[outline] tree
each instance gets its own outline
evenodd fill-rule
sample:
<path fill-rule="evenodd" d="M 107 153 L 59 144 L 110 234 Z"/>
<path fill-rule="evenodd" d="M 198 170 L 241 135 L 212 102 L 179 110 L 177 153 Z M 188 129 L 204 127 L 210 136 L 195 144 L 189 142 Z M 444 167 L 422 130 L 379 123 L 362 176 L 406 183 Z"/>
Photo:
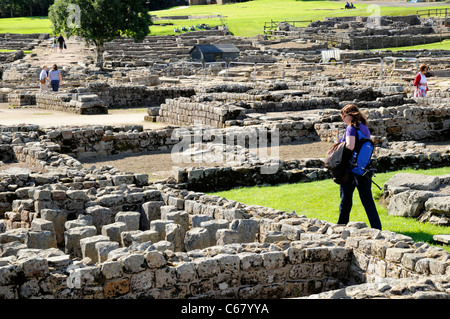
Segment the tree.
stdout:
<path fill-rule="evenodd" d="M 135 41 L 142 41 L 149 33 L 149 27 L 151 24 L 151 18 L 144 6 L 142 0 L 55 0 L 53 5 L 49 9 L 49 18 L 52 23 L 53 34 L 63 33 L 68 37 L 75 35 L 79 36 L 85 39 L 88 44 L 94 44 L 96 48 L 96 65 L 103 68 L 103 61 L 104 43 L 121 36 L 133 37 Z"/>

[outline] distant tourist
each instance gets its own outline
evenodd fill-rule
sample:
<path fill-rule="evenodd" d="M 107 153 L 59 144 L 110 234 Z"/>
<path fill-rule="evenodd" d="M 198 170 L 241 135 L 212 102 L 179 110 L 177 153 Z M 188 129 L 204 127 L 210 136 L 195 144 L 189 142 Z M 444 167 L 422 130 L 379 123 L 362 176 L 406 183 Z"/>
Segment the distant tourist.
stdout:
<path fill-rule="evenodd" d="M 58 91 L 60 86 L 62 83 L 62 78 L 61 73 L 58 69 L 56 64 L 55 63 L 52 67 L 52 69 L 49 73 L 50 80 L 50 84 L 52 88 L 52 91 L 56 92 Z"/>
<path fill-rule="evenodd" d="M 416 76 L 414 80 L 414 85 L 416 88 L 414 92 L 414 97 L 426 97 L 426 93 L 428 90 L 427 79 L 425 75 L 428 69 L 428 67 L 424 64 L 422 64 L 419 68 L 419 72 Z"/>
<path fill-rule="evenodd" d="M 49 77 L 48 79 L 47 69 L 47 65 L 43 65 L 40 74 L 39 79 L 40 77 L 40 92 L 46 92 L 48 91 Z"/>
<path fill-rule="evenodd" d="M 58 45 L 56 35 L 53 39 L 52 46 L 54 52 L 55 52 L 56 54 L 57 50 Z"/>
<path fill-rule="evenodd" d="M 58 41 L 60 53 L 63 53 L 63 49 L 66 48 L 64 36 L 63 38 L 62 34 L 59 35 L 61 36 L 59 36 L 57 41 Z"/>

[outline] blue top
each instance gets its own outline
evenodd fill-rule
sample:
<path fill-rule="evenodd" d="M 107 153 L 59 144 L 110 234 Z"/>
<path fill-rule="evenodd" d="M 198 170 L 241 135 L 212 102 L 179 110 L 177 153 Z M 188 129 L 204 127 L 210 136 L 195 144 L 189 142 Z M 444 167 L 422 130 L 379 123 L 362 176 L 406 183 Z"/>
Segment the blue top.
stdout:
<path fill-rule="evenodd" d="M 42 70 L 40 74 L 40 79 L 42 79 L 40 80 L 45 79 L 46 75 L 47 77 L 47 72 L 44 70 Z"/>
<path fill-rule="evenodd" d="M 354 126 L 350 125 L 348 125 L 344 134 L 339 141 L 339 142 L 343 142 L 346 140 L 346 136 L 355 136 L 356 139 L 357 135 L 357 130 Z M 359 127 L 360 131 L 368 138 L 372 137 L 371 136 L 370 132 L 367 126 L 361 123 L 360 122 Z"/>
<path fill-rule="evenodd" d="M 58 80 L 59 82 L 59 77 L 60 71 L 58 70 L 52 70 L 49 72 L 49 76 L 51 81 L 54 80 Z"/>

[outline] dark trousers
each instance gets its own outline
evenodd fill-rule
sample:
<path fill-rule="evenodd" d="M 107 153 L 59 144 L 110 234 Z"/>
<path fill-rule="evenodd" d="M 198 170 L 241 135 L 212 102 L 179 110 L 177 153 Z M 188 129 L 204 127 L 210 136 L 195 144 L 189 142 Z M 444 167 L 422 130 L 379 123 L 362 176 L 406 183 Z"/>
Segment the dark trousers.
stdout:
<path fill-rule="evenodd" d="M 59 86 L 60 82 L 59 80 L 51 80 L 50 84 L 52 88 L 53 91 L 57 91 L 59 90 Z"/>
<path fill-rule="evenodd" d="M 352 175 L 348 182 L 340 185 L 340 194 L 341 200 L 339 208 L 339 217 L 338 224 L 347 224 L 349 220 L 350 213 L 352 206 L 353 193 L 356 187 L 359 193 L 360 198 L 365 210 L 372 228 L 382 229 L 381 222 L 379 218 L 375 203 L 372 196 L 371 185 L 372 184 L 371 177 L 355 176 Z"/>

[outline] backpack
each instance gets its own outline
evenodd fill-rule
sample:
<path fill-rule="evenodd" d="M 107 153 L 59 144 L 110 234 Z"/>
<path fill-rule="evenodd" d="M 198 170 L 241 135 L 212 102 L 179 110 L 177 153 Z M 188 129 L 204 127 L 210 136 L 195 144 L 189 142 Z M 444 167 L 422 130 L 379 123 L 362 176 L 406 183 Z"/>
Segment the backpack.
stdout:
<path fill-rule="evenodd" d="M 371 158 L 374 148 L 374 144 L 372 140 L 364 135 L 358 128 L 357 130 L 357 139 L 350 163 L 351 169 L 350 167 L 350 172 L 356 175 L 362 176 L 370 172 L 371 172 Z"/>
<path fill-rule="evenodd" d="M 345 147 L 346 143 L 343 142 L 333 144 L 327 152 L 325 157 L 324 166 L 331 171 L 332 177 L 334 182 L 338 184 L 342 184 L 347 182 L 350 177 L 350 164 L 349 159 L 352 152 Z"/>
<path fill-rule="evenodd" d="M 374 149 L 374 143 L 371 139 L 367 137 L 357 128 L 357 139 L 354 150 L 351 157 L 350 164 L 350 172 L 355 175 L 362 176 L 367 176 L 371 174 L 375 171 L 371 164 L 371 159 Z M 378 187 L 381 191 L 382 188 L 372 180 L 372 183 Z"/>

